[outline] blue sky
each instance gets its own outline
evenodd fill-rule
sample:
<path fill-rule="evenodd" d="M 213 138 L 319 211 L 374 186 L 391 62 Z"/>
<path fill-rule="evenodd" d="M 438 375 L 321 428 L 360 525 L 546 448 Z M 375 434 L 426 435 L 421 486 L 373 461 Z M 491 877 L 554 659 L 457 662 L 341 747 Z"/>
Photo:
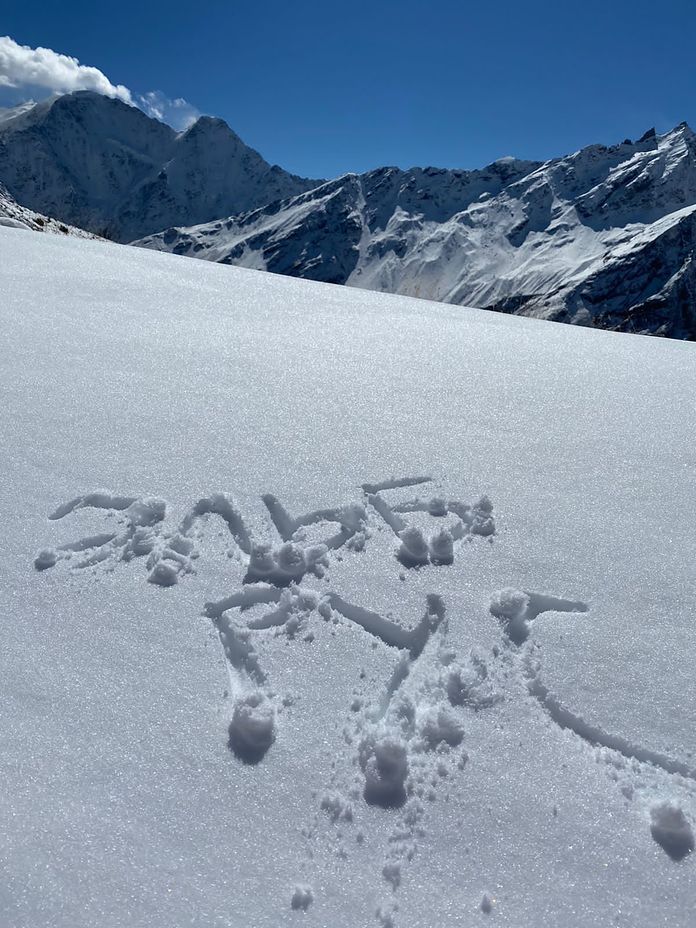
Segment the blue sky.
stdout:
<path fill-rule="evenodd" d="M 652 125 L 663 131 L 684 119 L 696 124 L 695 3 L 678 0 L 600 0 L 473 3 L 462 0 L 380 0 L 331 3 L 308 0 L 252 2 L 123 0 L 113 6 L 83 0 L 15 2 L 3 2 L 0 31 L 23 45 L 47 47 L 100 69 L 113 82 L 141 94 L 155 89 L 172 98 L 183 97 L 202 112 L 222 116 L 240 135 L 268 159 L 302 175 L 331 177 L 349 170 L 361 171 L 384 164 L 477 167 L 505 155 L 545 159 L 593 142 L 609 143 L 641 134 Z"/>

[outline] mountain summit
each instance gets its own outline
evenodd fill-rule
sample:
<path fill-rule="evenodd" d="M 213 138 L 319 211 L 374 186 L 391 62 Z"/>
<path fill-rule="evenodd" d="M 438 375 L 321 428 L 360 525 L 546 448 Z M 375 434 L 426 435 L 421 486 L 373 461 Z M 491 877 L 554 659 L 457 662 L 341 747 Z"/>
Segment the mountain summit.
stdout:
<path fill-rule="evenodd" d="M 19 204 L 123 242 L 172 226 L 204 222 L 225 215 L 242 212 L 277 199 L 294 195 L 317 185 L 318 181 L 304 180 L 267 163 L 257 152 L 245 145 L 223 120 L 202 116 L 188 129 L 179 133 L 128 104 L 86 90 L 52 98 L 39 104 L 0 113 L 0 179 Z"/>

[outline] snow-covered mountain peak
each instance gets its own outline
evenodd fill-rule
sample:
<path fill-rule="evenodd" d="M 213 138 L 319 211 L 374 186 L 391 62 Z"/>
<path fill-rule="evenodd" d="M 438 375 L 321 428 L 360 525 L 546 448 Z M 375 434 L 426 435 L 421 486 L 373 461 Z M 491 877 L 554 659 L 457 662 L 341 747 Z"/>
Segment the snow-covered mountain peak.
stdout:
<path fill-rule="evenodd" d="M 318 181 L 301 179 L 267 163 L 260 154 L 247 146 L 222 120 L 203 116 L 182 133 L 119 100 L 86 91 L 58 96 L 0 119 L 0 179 L 19 203 L 76 225 L 124 241 L 177 224 L 202 222 L 253 208 L 316 186 Z"/>
<path fill-rule="evenodd" d="M 66 94 L 55 94 L 45 100 L 25 109 L 22 122 L 15 121 L 14 129 L 51 125 L 62 131 L 66 131 L 69 123 L 80 128 L 94 137 L 95 141 L 103 134 L 111 134 L 117 136 L 127 130 L 133 133 L 137 131 L 147 134 L 158 133 L 162 139 L 172 139 L 176 133 L 169 126 L 152 119 L 136 107 L 128 104 L 117 98 L 113 98 L 88 90 L 81 90 Z"/>
<path fill-rule="evenodd" d="M 696 140 L 696 135 L 686 121 L 681 121 L 674 129 L 670 130 L 658 138 L 665 139 L 669 137 L 677 135 L 688 138 L 692 141 Z"/>
<path fill-rule="evenodd" d="M 197 137 L 206 135 L 211 136 L 232 137 L 242 143 L 239 137 L 223 119 L 207 115 L 201 115 L 189 126 L 179 133 L 180 137 Z"/>

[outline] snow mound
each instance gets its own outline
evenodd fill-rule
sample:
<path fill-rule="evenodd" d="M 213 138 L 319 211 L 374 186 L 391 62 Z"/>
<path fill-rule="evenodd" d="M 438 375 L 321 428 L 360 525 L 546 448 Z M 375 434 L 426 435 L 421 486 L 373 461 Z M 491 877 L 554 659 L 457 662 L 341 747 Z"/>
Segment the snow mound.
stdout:
<path fill-rule="evenodd" d="M 396 808 L 404 804 L 406 797 L 405 785 L 408 772 L 408 758 L 406 746 L 403 741 L 396 737 L 388 735 L 380 738 L 371 737 L 364 740 L 360 746 L 359 755 L 360 765 L 365 777 L 364 794 L 367 803 L 378 805 L 384 808 Z"/>
<path fill-rule="evenodd" d="M 419 733 L 427 750 L 434 750 L 444 743 L 452 747 L 459 745 L 464 737 L 464 728 L 457 716 L 447 707 L 442 707 L 435 709 L 431 709 L 426 713 L 420 723 Z"/>
<path fill-rule="evenodd" d="M 681 860 L 694 851 L 695 843 L 693 827 L 680 807 L 672 803 L 666 801 L 652 807 L 650 811 L 651 825 L 651 833 L 654 839 L 673 860 Z"/>
<path fill-rule="evenodd" d="M 299 910 L 306 912 L 309 908 L 314 900 L 314 894 L 312 888 L 308 885 L 303 884 L 295 887 L 291 900 L 291 908 L 294 910 Z"/>
<path fill-rule="evenodd" d="M 229 745 L 237 757 L 249 764 L 256 764 L 263 758 L 275 740 L 275 711 L 264 695 L 259 692 L 254 692 L 236 702 L 229 728 Z"/>

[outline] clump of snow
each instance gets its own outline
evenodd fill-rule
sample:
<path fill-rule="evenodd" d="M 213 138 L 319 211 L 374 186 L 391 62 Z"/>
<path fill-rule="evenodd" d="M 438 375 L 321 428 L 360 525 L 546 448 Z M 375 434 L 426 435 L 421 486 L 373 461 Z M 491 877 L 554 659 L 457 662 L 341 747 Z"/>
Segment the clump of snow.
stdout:
<path fill-rule="evenodd" d="M 523 591 L 513 588 L 505 588 L 492 595 L 490 609 L 491 614 L 500 620 L 511 640 L 517 644 L 521 644 L 529 636 L 529 625 L 527 621 L 527 609 L 529 605 L 529 595 Z"/>
<path fill-rule="evenodd" d="M 163 552 L 163 556 L 178 560 L 182 563 L 186 564 L 188 558 L 192 556 L 194 551 L 194 540 L 177 532 L 168 540 Z M 179 555 L 178 559 L 175 555 Z"/>
<path fill-rule="evenodd" d="M 305 549 L 304 556 L 307 569 L 312 571 L 320 578 L 324 576 L 325 572 L 329 565 L 328 558 L 328 547 L 324 544 L 316 544 Z"/>
<path fill-rule="evenodd" d="M 346 548 L 357 553 L 364 551 L 369 536 L 366 530 L 358 531 L 346 542 Z"/>
<path fill-rule="evenodd" d="M 412 698 L 407 693 L 399 692 L 393 697 L 389 707 L 389 723 L 392 728 L 407 738 L 411 736 L 415 728 L 416 706 Z M 408 662 L 402 661 L 394 672 L 397 680 L 409 670 Z"/>
<path fill-rule="evenodd" d="M 694 831 L 682 808 L 668 800 L 652 807 L 650 811 L 652 837 L 665 851 L 674 860 L 681 860 L 689 854 L 694 851 L 695 844 Z"/>
<path fill-rule="evenodd" d="M 406 567 L 413 567 L 427 564 L 429 555 L 428 545 L 421 530 L 414 526 L 410 526 L 400 531 L 399 536 L 401 543 L 398 554 L 399 559 Z"/>
<path fill-rule="evenodd" d="M 51 568 L 57 563 L 58 557 L 58 553 L 55 548 L 45 547 L 38 552 L 34 560 L 34 566 L 36 570 L 42 571 Z"/>
<path fill-rule="evenodd" d="M 306 566 L 304 553 L 299 545 L 291 542 L 287 542 L 280 547 L 277 553 L 277 564 L 279 569 L 284 573 L 290 577 L 300 578 L 304 573 Z"/>
<path fill-rule="evenodd" d="M 501 697 L 497 694 L 489 676 L 487 661 L 484 656 L 476 651 L 472 651 L 467 662 L 463 665 L 454 664 L 447 675 L 446 686 L 448 699 L 453 706 L 466 706 L 477 711 L 494 705 Z"/>
<path fill-rule="evenodd" d="M 484 536 L 489 536 L 495 534 L 495 523 L 493 517 L 493 505 L 491 500 L 486 496 L 482 496 L 472 508 L 472 512 L 473 520 L 471 528 L 472 533 Z"/>
<path fill-rule="evenodd" d="M 178 581 L 178 567 L 175 563 L 165 560 L 159 560 L 154 566 L 147 578 L 150 583 L 164 587 L 169 587 L 175 585 Z"/>
<path fill-rule="evenodd" d="M 314 895 L 312 887 L 306 884 L 300 884 L 295 886 L 291 900 L 291 909 L 296 910 L 307 911 L 314 900 Z"/>
<path fill-rule="evenodd" d="M 429 514 L 435 517 L 444 517 L 447 513 L 447 504 L 444 498 L 440 497 L 432 497 L 428 503 L 428 510 Z"/>
<path fill-rule="evenodd" d="M 389 861 L 383 866 L 382 875 L 386 881 L 391 884 L 393 890 L 396 891 L 401 883 L 401 864 L 397 861 Z"/>
<path fill-rule="evenodd" d="M 125 513 L 132 526 L 152 526 L 162 521 L 165 517 L 167 504 L 164 499 L 157 497 L 148 497 L 137 500 L 129 506 Z"/>
<path fill-rule="evenodd" d="M 323 544 L 317 544 L 305 548 L 293 541 L 287 541 L 276 548 L 266 543 L 254 543 L 251 548 L 248 570 L 245 582 L 265 581 L 281 586 L 299 582 L 308 571 L 315 573 L 318 577 L 322 577 L 328 564 L 327 558 L 328 548 Z"/>
<path fill-rule="evenodd" d="M 451 532 L 447 529 L 443 528 L 430 538 L 428 545 L 431 562 L 436 566 L 451 565 L 454 560 L 454 540 Z"/>
<path fill-rule="evenodd" d="M 458 745 L 462 742 L 464 735 L 464 729 L 461 723 L 452 710 L 446 707 L 433 707 L 424 714 L 419 727 L 419 733 L 426 750 L 433 750 L 443 743 L 453 747 Z"/>
<path fill-rule="evenodd" d="M 361 743 L 359 751 L 359 761 L 365 777 L 364 798 L 368 803 L 388 808 L 400 807 L 406 800 L 405 785 L 409 767 L 406 744 L 399 738 L 389 735 L 380 738 L 368 737 Z"/>
<path fill-rule="evenodd" d="M 305 628 L 311 612 L 317 609 L 320 600 L 318 594 L 309 589 L 292 585 L 281 589 L 276 608 L 262 616 L 251 620 L 246 628 L 242 625 L 237 625 L 237 634 L 248 635 L 249 629 L 264 629 L 276 627 L 276 634 L 285 634 L 290 640 Z M 305 636 L 305 640 L 312 640 L 313 634 L 310 639 Z"/>
<path fill-rule="evenodd" d="M 396 928 L 396 916 L 398 912 L 398 905 L 394 903 L 390 904 L 380 905 L 377 909 L 375 914 L 378 922 L 381 928 Z"/>
<path fill-rule="evenodd" d="M 276 563 L 271 545 L 267 543 L 255 543 L 251 550 L 248 568 L 248 573 L 250 577 L 259 578 L 270 576 L 275 569 Z"/>
<path fill-rule="evenodd" d="M 349 800 L 344 797 L 341 793 L 334 791 L 328 791 L 321 797 L 320 808 L 325 811 L 333 823 L 340 821 L 353 822 L 353 809 Z"/>
<path fill-rule="evenodd" d="M 125 546 L 123 552 L 123 558 L 126 562 L 134 557 L 142 557 L 150 554 L 155 550 L 157 543 L 157 537 L 150 527 L 144 526 L 138 526 L 134 531 L 132 536 Z"/>
<path fill-rule="evenodd" d="M 255 764 L 263 758 L 275 739 L 275 711 L 263 693 L 256 691 L 238 701 L 234 708 L 232 720 L 229 727 L 229 745 L 237 757 L 246 763 Z"/>

